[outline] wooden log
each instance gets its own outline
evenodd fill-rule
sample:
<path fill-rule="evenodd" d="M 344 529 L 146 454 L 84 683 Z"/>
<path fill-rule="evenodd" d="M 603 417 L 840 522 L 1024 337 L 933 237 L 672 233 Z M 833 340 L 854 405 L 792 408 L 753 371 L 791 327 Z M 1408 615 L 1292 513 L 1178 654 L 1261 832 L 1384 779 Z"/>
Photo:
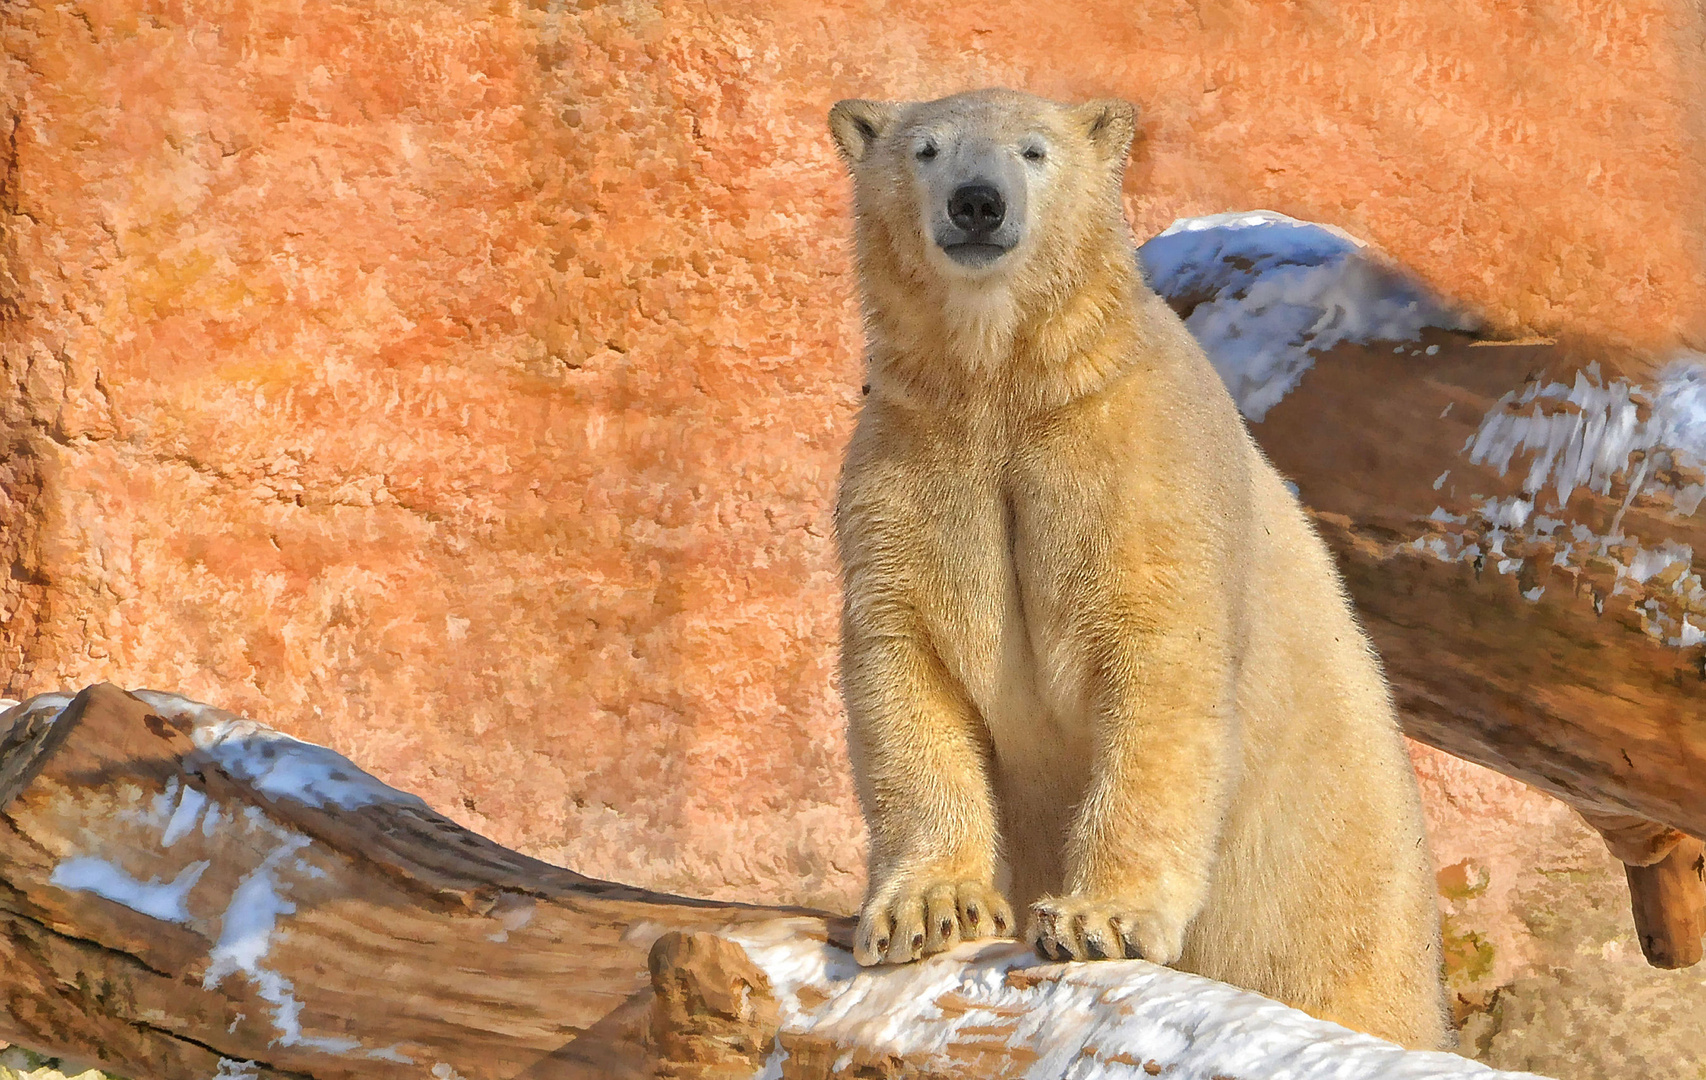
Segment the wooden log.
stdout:
<path fill-rule="evenodd" d="M 651 1033 L 661 1076 L 674 1080 L 746 1080 L 759 1072 L 774 1050 L 781 1026 L 779 1006 L 772 994 L 770 980 L 739 944 L 713 934 L 672 931 L 655 941 L 648 960 L 652 988 Z"/>
<path fill-rule="evenodd" d="M 1632 362 L 1546 343 L 1499 345 L 1439 333 L 1424 343 L 1436 350 L 1343 345 L 1319 357 L 1299 386 L 1252 429 L 1266 453 L 1294 483 L 1341 562 L 1350 591 L 1383 657 L 1411 737 L 1527 782 L 1593 815 L 1640 819 L 1706 838 L 1706 589 L 1690 552 L 1706 553 L 1706 513 L 1697 513 L 1706 476 L 1674 428 L 1680 401 Z M 1637 894 L 1638 913 L 1694 904 Z M 1672 890 L 1706 899 L 1700 883 L 1667 877 Z M 1698 943 L 1678 942 L 1663 955 L 1699 957 Z M 1654 875 L 1630 873 L 1633 890 L 1654 889 Z M 1685 922 L 1661 923 L 1686 935 Z"/>
<path fill-rule="evenodd" d="M 889 968 L 859 970 L 848 953 L 789 933 L 786 924 L 752 924 L 727 932 L 765 976 L 781 1022 L 764 1076 L 784 1080 L 995 1080 L 1028 1077 L 1071 1077 L 1077 1080 L 1143 1080 L 1153 1075 L 1182 1080 L 1291 1076 L 1301 1080 L 1386 1080 L 1398 1076 L 1422 1080 L 1537 1080 L 1532 1074 L 1503 1073 L 1444 1052 L 1415 1052 L 1302 1014 L 1268 998 L 1143 961 L 1050 963 L 1016 942 L 971 942 L 925 961 Z"/>
<path fill-rule="evenodd" d="M 497 847 L 370 777 L 336 754 L 185 698 L 100 685 L 75 696 L 45 695 L 0 714 L 0 954 L 7 975 L 0 1038 L 146 1080 L 381 1078 L 585 1080 L 829 1080 L 854 1076 L 962 1080 L 1069 1074 L 1084 1080 L 1163 1074 L 1185 1080 L 1274 1074 L 1371 1080 L 1400 1073 L 1418 1080 L 1517 1080 L 1445 1053 L 1411 1053 L 1232 987 L 1139 961 L 1053 965 L 1016 942 L 972 942 L 921 963 L 861 970 L 846 947 L 849 922 L 806 911 L 693 901 L 592 880 Z"/>
<path fill-rule="evenodd" d="M 1612 853 L 1624 863 L 1631 896 L 1632 915 L 1643 954 L 1653 966 L 1670 969 L 1692 966 L 1702 959 L 1702 935 L 1706 928 L 1706 873 L 1702 873 L 1701 842 L 1673 828 L 1633 816 L 1582 809 L 1581 816 L 1599 831 Z"/>
<path fill-rule="evenodd" d="M 1669 969 L 1693 966 L 1703 958 L 1702 935 L 1706 933 L 1706 844 L 1692 837 L 1683 837 L 1663 859 L 1648 865 L 1625 864 L 1632 896 L 1634 921 L 1644 955 L 1653 966 Z"/>
<path fill-rule="evenodd" d="M 75 696 L 35 698 L 0 719 L 0 962 L 7 975 L 0 1038 L 123 1074 L 160 1080 L 222 1076 L 345 1078 L 572 1076 L 646 1075 L 647 953 L 663 933 L 791 916 L 822 937 L 833 924 L 815 913 L 690 900 L 598 881 L 502 849 L 361 772 L 342 758 L 230 714 L 164 694 L 131 695 L 105 684 Z"/>

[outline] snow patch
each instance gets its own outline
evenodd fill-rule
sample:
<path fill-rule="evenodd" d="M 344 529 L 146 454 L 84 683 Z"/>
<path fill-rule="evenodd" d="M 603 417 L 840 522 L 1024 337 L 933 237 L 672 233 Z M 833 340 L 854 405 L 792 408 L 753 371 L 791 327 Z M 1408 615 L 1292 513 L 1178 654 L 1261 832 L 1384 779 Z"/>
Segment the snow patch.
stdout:
<path fill-rule="evenodd" d="M 276 825 L 256 807 L 248 807 L 245 815 L 250 828 L 269 831 L 280 843 L 238 883 L 221 918 L 219 936 L 209 954 L 211 964 L 203 980 L 203 989 L 214 990 L 227 975 L 243 974 L 255 988 L 258 996 L 272 1006 L 272 1023 L 279 1033 L 273 1043 L 288 1046 L 301 1046 L 339 1054 L 361 1047 L 359 1040 L 304 1035 L 299 1021 L 303 1005 L 294 995 L 294 983 L 262 964 L 274 943 L 279 917 L 296 911 L 276 873 L 278 866 L 312 844 L 311 838 Z"/>
<path fill-rule="evenodd" d="M 280 923 L 298 910 L 289 893 L 298 882 L 326 876 L 310 856 L 312 839 L 277 822 L 260 806 L 224 807 L 178 777 L 170 777 L 159 793 L 135 791 L 114 815 L 142 834 L 127 838 L 121 855 L 133 866 L 131 856 L 180 863 L 164 853 L 199 832 L 209 838 L 223 829 L 242 829 L 254 839 L 247 847 L 266 854 L 233 888 L 221 913 L 213 915 L 191 913 L 186 901 L 210 864 L 204 859 L 180 867 L 171 881 L 140 880 L 117 863 L 94 855 L 76 854 L 60 861 L 48 880 L 57 887 L 92 893 L 157 919 L 183 925 L 213 941 L 203 985 L 210 990 L 232 975 L 246 978 L 269 1007 L 278 1045 L 307 1047 L 336 1055 L 360 1051 L 370 1059 L 412 1064 L 396 1045 L 368 1050 L 356 1039 L 307 1035 L 302 1030 L 303 1003 L 295 998 L 293 983 L 265 965 L 273 946 L 287 930 Z M 295 740 L 228 712 L 174 695 L 144 690 L 135 694 L 166 719 L 188 721 L 196 747 L 237 779 L 244 780 L 273 799 L 292 798 L 311 806 L 353 808 L 381 801 L 425 806 L 417 798 L 387 787 L 330 750 Z M 56 694 L 34 696 L 11 711 L 19 715 L 38 715 L 68 706 L 72 695 Z M 253 1063 L 225 1058 L 219 1074 L 232 1079 L 253 1075 Z M 511 920 L 521 926 L 528 916 L 518 908 Z M 212 906 L 204 890 L 198 907 Z M 231 1031 L 245 1019 L 240 1013 L 232 1022 Z"/>
<path fill-rule="evenodd" d="M 1578 486 L 1609 496 L 1613 481 L 1629 475 L 1634 454 L 1642 455 L 1629 482 L 1633 494 L 1666 464 L 1677 463 L 1698 468 L 1706 464 L 1706 358 L 1690 353 L 1668 365 L 1654 391 L 1623 379 L 1602 382 L 1597 363 L 1577 372 L 1572 384 L 1531 382 L 1521 390 L 1507 393 L 1483 420 L 1466 448 L 1473 463 L 1494 465 L 1503 476 L 1519 453 L 1532 456 L 1522 489 L 1531 496 L 1550 489 L 1556 508 L 1564 507 Z M 1693 506 L 1698 506 L 1700 495 L 1690 492 Z"/>
<path fill-rule="evenodd" d="M 1468 319 L 1432 296 L 1410 276 L 1345 231 L 1268 211 L 1248 211 L 1180 219 L 1140 247 L 1138 255 L 1150 286 L 1185 314 L 1185 324 L 1203 347 L 1243 413 L 1255 423 L 1297 385 L 1318 354 L 1342 342 L 1414 341 L 1425 327 L 1464 330 L 1472 328 Z"/>
<path fill-rule="evenodd" d="M 414 1059 L 401 1053 L 397 1048 L 397 1043 L 380 1049 L 367 1051 L 365 1056 L 370 1059 L 382 1060 L 409 1065 L 416 1064 Z"/>
<path fill-rule="evenodd" d="M 109 861 L 94 857 L 76 857 L 58 862 L 49 878 L 50 884 L 69 890 L 89 892 L 158 920 L 186 925 L 190 917 L 187 905 L 188 894 L 211 864 L 203 859 L 184 867 L 170 882 L 162 883 L 157 876 L 143 883 Z"/>
<path fill-rule="evenodd" d="M 202 811 L 209 803 L 208 797 L 199 790 L 186 784 L 182 788 L 177 802 L 161 836 L 160 845 L 168 848 L 195 829 Z M 177 784 L 176 778 L 172 778 L 171 783 Z"/>
<path fill-rule="evenodd" d="M 1687 353 L 1668 364 L 1652 388 L 1624 379 L 1604 380 L 1596 363 L 1578 371 L 1570 382 L 1532 382 L 1505 395 L 1484 417 L 1462 450 L 1472 463 L 1496 468 L 1502 476 L 1521 469 L 1521 495 L 1499 498 L 1472 496 L 1473 512 L 1467 521 L 1437 512 L 1428 521 L 1436 534 L 1414 541 L 1415 549 L 1445 561 L 1474 561 L 1483 558 L 1471 535 L 1485 539 L 1501 573 L 1522 563 L 1505 553 L 1505 545 L 1540 558 L 1540 568 L 1557 567 L 1590 577 L 1596 612 L 1608 596 L 1636 595 L 1644 633 L 1671 646 L 1690 647 L 1706 639 L 1706 580 L 1694 569 L 1692 548 L 1667 539 L 1652 547 L 1623 532 L 1627 512 L 1640 499 L 1644 511 L 1683 519 L 1694 515 L 1706 495 L 1706 355 Z M 1583 489 L 1618 502 L 1608 524 L 1596 509 L 1593 525 L 1577 520 L 1571 497 Z M 1536 602 L 1543 591 L 1535 580 L 1522 588 L 1522 596 Z"/>
<path fill-rule="evenodd" d="M 33 713 L 51 710 L 62 711 L 73 699 L 73 694 L 55 692 L 35 695 L 21 702 L 5 698 L 7 712 L 26 704 L 28 712 Z"/>
<path fill-rule="evenodd" d="M 425 811 L 428 806 L 416 796 L 390 787 L 327 747 L 298 740 L 259 723 L 177 695 L 149 690 L 133 691 L 164 717 L 188 720 L 194 725 L 190 736 L 198 748 L 209 755 L 224 771 L 274 800 L 289 798 L 315 808 L 334 806 L 344 811 L 378 803 L 411 805 Z"/>
<path fill-rule="evenodd" d="M 783 1080 L 783 1065 L 788 1060 L 789 1054 L 779 1041 L 768 1056 L 761 1071 L 756 1075 L 755 1080 Z"/>
<path fill-rule="evenodd" d="M 1034 1058 L 1026 1077 L 1101 1080 L 1146 1076 L 1137 1063 L 1154 1061 L 1163 1074 L 1180 1080 L 1211 1080 L 1214 1076 L 1285 1077 L 1296 1080 L 1509 1080 L 1533 1075 L 1497 1071 L 1449 1053 L 1411 1051 L 1312 1017 L 1267 998 L 1204 978 L 1136 960 L 1063 965 L 1040 961 L 1029 948 L 1009 942 L 967 943 L 937 957 L 896 968 L 861 969 L 843 950 L 797 937 L 785 924 L 727 931 L 768 975 L 780 1006 L 784 1035 L 809 1032 L 847 1046 L 952 1065 L 955 1051 L 1000 1048 Z M 761 1077 L 780 1075 L 781 1049 L 766 1062 Z"/>

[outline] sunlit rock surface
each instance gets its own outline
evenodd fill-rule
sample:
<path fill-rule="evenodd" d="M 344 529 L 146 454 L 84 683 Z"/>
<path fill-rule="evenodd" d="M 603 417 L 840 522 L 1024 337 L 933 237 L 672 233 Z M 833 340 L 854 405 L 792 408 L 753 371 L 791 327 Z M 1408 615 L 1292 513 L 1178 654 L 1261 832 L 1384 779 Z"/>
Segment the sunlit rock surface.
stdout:
<path fill-rule="evenodd" d="M 1448 987 L 1461 1030 L 1462 1051 L 1498 1068 L 1528 1070 L 1571 1080 L 1613 1080 L 1636 1075 L 1657 1080 L 1695 1080 L 1706 1057 L 1706 1030 L 1697 1019 L 1706 1013 L 1706 964 L 1673 972 L 1652 968 L 1643 958 L 1633 927 L 1624 872 L 1598 835 L 1566 806 L 1509 778 L 1429 748 L 1412 744 L 1427 810 L 1430 840 L 1439 870 Z"/>
<path fill-rule="evenodd" d="M 1504 8 L 1459 1 L 1340 9 L 1232 2 L 1026 6 L 797 4 L 304 5 L 263 0 L 183 5 L 12 3 L 0 15 L 0 438 L 1 663 L 11 696 L 100 680 L 174 687 L 325 743 L 497 840 L 593 874 L 697 894 L 850 906 L 861 886 L 862 836 L 845 767 L 832 674 L 836 595 L 828 513 L 842 443 L 858 403 L 860 341 L 850 279 L 846 191 L 822 118 L 840 96 L 918 97 L 1001 83 L 1068 98 L 1120 93 L 1145 108 L 1125 198 L 1139 240 L 1183 216 L 1262 206 L 1366 238 L 1498 331 L 1575 334 L 1661 356 L 1706 338 L 1706 78 L 1699 6 L 1681 1 Z M 1584 961 L 1571 978 L 1610 977 Z"/>

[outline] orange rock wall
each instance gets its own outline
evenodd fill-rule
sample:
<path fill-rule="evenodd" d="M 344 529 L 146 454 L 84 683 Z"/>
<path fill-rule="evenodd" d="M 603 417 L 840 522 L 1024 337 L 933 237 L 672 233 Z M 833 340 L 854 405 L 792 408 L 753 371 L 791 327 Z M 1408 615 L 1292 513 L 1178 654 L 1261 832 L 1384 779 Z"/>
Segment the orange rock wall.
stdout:
<path fill-rule="evenodd" d="M 1580 334 L 1655 353 L 1706 342 L 1706 65 L 1700 8 L 1687 0 L 1541 2 L 1083 4 L 557 3 L 19 0 L 0 9 L 0 342 L 0 560 L 0 662 L 12 695 L 103 679 L 178 689 L 322 741 L 496 839 L 592 873 L 704 894 L 848 904 L 859 887 L 862 833 L 851 804 L 832 675 L 837 598 L 828 511 L 841 446 L 858 399 L 860 345 L 849 274 L 846 186 L 823 128 L 824 111 L 840 96 L 922 97 L 992 83 L 1059 96 L 1126 95 L 1146 109 L 1126 195 L 1139 237 L 1181 215 L 1260 206 L 1340 225 L 1381 245 L 1503 328 Z"/>

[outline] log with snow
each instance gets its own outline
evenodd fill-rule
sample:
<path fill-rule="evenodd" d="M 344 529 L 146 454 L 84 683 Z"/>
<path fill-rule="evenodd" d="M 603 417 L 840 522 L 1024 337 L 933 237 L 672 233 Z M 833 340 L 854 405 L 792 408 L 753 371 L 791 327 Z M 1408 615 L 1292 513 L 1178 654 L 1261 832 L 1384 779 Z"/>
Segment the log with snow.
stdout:
<path fill-rule="evenodd" d="M 1478 342 L 1460 332 L 1474 323 L 1368 246 L 1336 229 L 1258 211 L 1181 220 L 1139 250 L 1147 278 L 1196 333 L 1272 461 L 1289 477 L 1339 558 L 1354 599 L 1381 652 L 1412 737 L 1528 782 L 1581 809 L 1627 866 L 1642 951 L 1659 967 L 1684 967 L 1701 959 L 1706 882 L 1706 722 L 1697 705 L 1706 684 L 1706 576 L 1694 555 L 1706 547 L 1706 358 L 1691 354 L 1652 359 L 1595 342 Z"/>
<path fill-rule="evenodd" d="M 1411 1053 L 1224 985 L 1138 961 L 1048 964 L 1013 942 L 972 942 L 924 964 L 860 970 L 840 945 L 847 923 L 815 912 L 693 901 L 595 881 L 500 848 L 371 777 L 337 754 L 180 696 L 99 685 L 76 694 L 37 696 L 0 714 L 0 944 L 8 981 L 0 1037 L 142 1080 L 266 1078 L 687 1078 L 822 1080 L 835 1076 L 1144 1078 L 1158 1074 L 1189 1080 L 1511 1077 L 1447 1053 Z"/>
<path fill-rule="evenodd" d="M 1202 345 L 1246 418 L 1257 423 L 1300 382 L 1316 356 L 1343 342 L 1410 342 L 1428 329 L 1473 330 L 1476 320 L 1442 301 L 1389 260 L 1343 230 L 1260 210 L 1181 219 L 1138 249 L 1146 279 L 1176 309 Z"/>

